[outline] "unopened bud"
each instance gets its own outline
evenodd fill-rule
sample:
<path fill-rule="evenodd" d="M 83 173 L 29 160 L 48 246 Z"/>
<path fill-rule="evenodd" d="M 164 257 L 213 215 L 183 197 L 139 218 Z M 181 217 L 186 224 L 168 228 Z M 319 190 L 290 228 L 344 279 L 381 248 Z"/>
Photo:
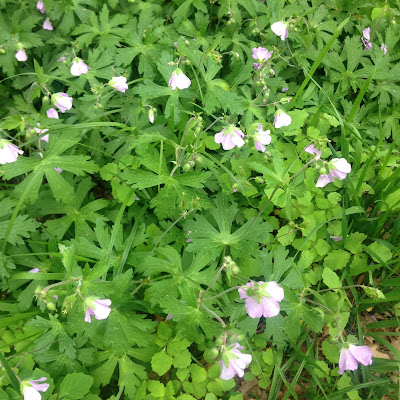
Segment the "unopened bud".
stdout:
<path fill-rule="evenodd" d="M 56 306 L 55 304 L 51 302 L 47 302 L 46 305 L 48 309 L 52 311 L 56 310 Z"/>
<path fill-rule="evenodd" d="M 17 47 L 19 50 L 23 50 L 24 49 L 24 45 L 22 43 L 18 42 Z"/>
<path fill-rule="evenodd" d="M 175 63 L 172 61 L 168 62 L 169 67 L 170 66 L 173 66 Z"/>
<path fill-rule="evenodd" d="M 47 95 L 42 98 L 42 103 L 45 104 L 49 103 L 49 95 L 48 97 Z"/>
<path fill-rule="evenodd" d="M 0 48 L 0 54 L 5 54 L 5 50 L 2 48 Z"/>
<path fill-rule="evenodd" d="M 323 175 L 327 173 L 327 171 L 325 167 L 321 167 L 319 171 L 319 173 Z"/>

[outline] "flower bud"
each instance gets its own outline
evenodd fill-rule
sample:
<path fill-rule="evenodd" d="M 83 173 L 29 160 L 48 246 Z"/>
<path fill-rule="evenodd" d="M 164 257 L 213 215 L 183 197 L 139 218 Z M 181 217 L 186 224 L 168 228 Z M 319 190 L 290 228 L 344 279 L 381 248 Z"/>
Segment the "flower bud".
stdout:
<path fill-rule="evenodd" d="M 42 103 L 44 104 L 48 104 L 50 100 L 49 95 L 48 97 L 47 95 L 42 98 Z"/>
<path fill-rule="evenodd" d="M 0 54 L 5 54 L 5 50 L 2 48 L 0 48 Z"/>
<path fill-rule="evenodd" d="M 24 49 L 24 45 L 20 42 L 18 42 L 17 47 L 19 50 L 23 50 Z"/>
<path fill-rule="evenodd" d="M 321 167 L 319 171 L 321 175 L 322 174 L 323 175 L 327 173 L 327 171 L 325 167 Z"/>
<path fill-rule="evenodd" d="M 185 163 L 182 168 L 184 172 L 188 172 L 192 167 L 190 164 L 191 163 Z"/>
<path fill-rule="evenodd" d="M 196 135 L 199 135 L 202 131 L 202 127 L 199 125 L 197 125 L 194 131 Z"/>
<path fill-rule="evenodd" d="M 184 41 L 185 45 L 189 46 L 187 45 L 189 45 L 189 41 L 187 40 Z"/>
<path fill-rule="evenodd" d="M 206 361 L 210 364 L 215 360 L 219 353 L 217 349 L 215 347 L 211 349 L 206 349 L 204 353 L 204 357 Z"/>
<path fill-rule="evenodd" d="M 51 302 L 47 302 L 46 305 L 48 309 L 52 311 L 56 310 L 56 306 L 55 304 Z"/>
<path fill-rule="evenodd" d="M 254 177 L 256 178 L 254 179 L 256 183 L 260 183 L 260 184 L 265 182 L 263 178 L 259 176 L 258 177 Z"/>

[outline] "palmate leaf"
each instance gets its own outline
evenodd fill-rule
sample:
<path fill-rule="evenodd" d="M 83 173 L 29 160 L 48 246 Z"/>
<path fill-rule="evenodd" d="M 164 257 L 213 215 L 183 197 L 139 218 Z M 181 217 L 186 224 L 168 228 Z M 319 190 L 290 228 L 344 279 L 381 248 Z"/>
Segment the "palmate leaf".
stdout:
<path fill-rule="evenodd" d="M 91 240 L 95 240 L 95 235 L 86 221 L 96 223 L 98 219 L 105 221 L 107 218 L 96 212 L 108 206 L 108 201 L 104 199 L 98 199 L 82 206 L 83 202 L 92 186 L 91 180 L 89 177 L 80 182 L 75 193 L 67 199 L 67 204 L 59 203 L 53 200 L 42 200 L 38 202 L 38 205 L 41 215 L 60 214 L 65 214 L 63 217 L 52 220 L 48 220 L 45 224 L 50 234 L 55 236 L 60 239 L 64 236 L 71 224 L 75 224 L 75 237 L 85 237 Z"/>
<path fill-rule="evenodd" d="M 60 155 L 80 141 L 79 133 L 75 131 L 65 131 L 62 133 L 50 133 L 49 146 L 42 159 L 38 156 L 37 158 L 31 157 L 32 158 L 18 157 L 17 161 L 13 163 L 2 165 L 0 170 L 4 179 L 9 180 L 26 173 L 31 172 L 15 189 L 16 196 L 22 196 L 27 190 L 26 199 L 31 201 L 32 203 L 37 200 L 40 188 L 43 182 L 45 176 L 56 200 L 66 202 L 73 196 L 73 187 L 53 168 L 57 167 L 74 174 L 82 176 L 86 173 L 94 173 L 98 168 L 89 156 L 79 155 Z"/>
<path fill-rule="evenodd" d="M 198 252 L 207 249 L 207 255 L 210 261 L 214 260 L 228 247 L 231 253 L 234 258 L 247 257 L 248 254 L 255 254 L 258 248 L 258 244 L 266 241 L 268 234 L 273 228 L 269 223 L 250 220 L 241 227 L 232 233 L 232 228 L 233 222 L 238 210 L 236 202 L 228 206 L 227 198 L 220 194 L 215 201 L 216 207 L 210 211 L 208 218 L 201 215 L 196 215 L 194 220 L 188 222 L 185 226 L 185 230 L 192 231 L 190 235 L 191 242 L 188 246 L 188 251 L 193 252 Z M 242 241 L 242 237 L 246 234 L 245 238 Z M 217 223 L 217 228 L 213 225 Z"/>
<path fill-rule="evenodd" d="M 130 32 L 125 28 L 119 28 L 119 26 L 123 25 L 129 20 L 129 15 L 115 14 L 110 21 L 109 16 L 109 11 L 107 5 L 104 4 L 98 19 L 94 11 L 90 15 L 90 24 L 81 24 L 73 30 L 72 35 L 79 35 L 76 40 L 79 45 L 83 47 L 87 46 L 94 41 L 98 42 L 98 48 L 103 50 L 108 49 L 110 50 L 119 47 L 124 37 Z"/>
<path fill-rule="evenodd" d="M 17 244 L 23 244 L 25 239 L 30 237 L 30 233 L 36 231 L 40 224 L 34 221 L 27 215 L 17 216 L 13 223 L 11 230 L 7 237 L 7 241 L 13 245 Z M 0 239 L 5 239 L 6 231 L 10 221 L 6 220 L 0 222 Z"/>
<path fill-rule="evenodd" d="M 152 303 L 157 303 L 163 297 L 167 295 L 180 298 L 179 289 L 182 285 L 193 285 L 197 283 L 197 289 L 199 292 L 201 284 L 208 285 L 216 273 L 214 265 L 207 268 L 208 263 L 208 256 L 203 253 L 199 253 L 194 257 L 185 252 L 182 257 L 174 248 L 169 246 L 157 249 L 158 257 L 149 257 L 143 260 L 143 262 L 135 266 L 135 272 L 141 272 L 146 276 L 154 278 L 165 273 L 171 275 L 171 277 L 160 281 L 152 282 L 146 290 L 146 295 Z"/>

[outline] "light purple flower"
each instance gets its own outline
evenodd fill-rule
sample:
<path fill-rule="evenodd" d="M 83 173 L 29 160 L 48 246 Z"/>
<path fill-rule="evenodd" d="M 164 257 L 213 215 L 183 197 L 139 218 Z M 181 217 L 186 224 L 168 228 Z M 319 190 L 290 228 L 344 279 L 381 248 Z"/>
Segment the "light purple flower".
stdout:
<path fill-rule="evenodd" d="M 165 317 L 165 321 L 172 320 L 174 315 L 175 314 L 168 314 L 166 318 Z"/>
<path fill-rule="evenodd" d="M 24 398 L 24 400 L 41 400 L 41 396 L 39 392 L 46 392 L 50 385 L 47 383 L 40 383 L 38 382 L 43 382 L 47 380 L 46 376 L 40 378 L 36 380 L 24 381 L 21 384 L 21 388 Z"/>
<path fill-rule="evenodd" d="M 370 50 L 372 48 L 372 44 L 370 42 L 370 27 L 366 27 L 362 32 L 363 32 L 363 35 L 361 39 L 363 43 L 366 50 Z"/>
<path fill-rule="evenodd" d="M 372 350 L 367 346 L 356 346 L 352 344 L 345 343 L 340 351 L 339 368 L 339 374 L 343 374 L 345 370 L 355 371 L 358 367 L 358 362 L 366 366 L 373 364 L 372 363 Z"/>
<path fill-rule="evenodd" d="M 55 119 L 59 119 L 58 113 L 54 108 L 50 108 L 50 109 L 46 111 L 47 117 L 50 118 Z"/>
<path fill-rule="evenodd" d="M 66 57 L 64 56 L 60 57 L 62 58 L 57 59 L 57 62 L 62 62 L 66 61 Z"/>
<path fill-rule="evenodd" d="M 243 349 L 243 346 L 241 346 L 237 343 L 234 343 L 232 349 L 228 349 L 223 356 L 229 360 L 229 364 L 227 368 L 223 360 L 218 361 L 222 369 L 220 375 L 220 379 L 225 380 L 231 379 L 236 375 L 240 377 L 243 377 L 246 366 L 251 363 L 253 357 L 249 354 L 243 354 L 239 351 Z"/>
<path fill-rule="evenodd" d="M 34 268 L 28 271 L 30 273 L 38 273 L 40 271 L 39 268 Z"/>
<path fill-rule="evenodd" d="M 69 110 L 72 108 L 72 104 L 73 98 L 69 96 L 66 93 L 62 92 L 58 92 L 60 93 L 56 93 L 51 96 L 52 104 L 56 107 L 63 113 L 67 110 Z"/>
<path fill-rule="evenodd" d="M 45 14 L 46 11 L 45 6 L 43 1 L 39 0 L 36 5 L 36 9 L 40 11 L 43 14 Z"/>
<path fill-rule="evenodd" d="M 54 166 L 54 170 L 60 174 L 64 171 L 60 168 L 56 167 L 55 167 Z"/>
<path fill-rule="evenodd" d="M 322 151 L 318 150 L 313 144 L 308 146 L 303 150 L 306 152 L 311 154 L 315 154 L 317 156 L 315 157 L 318 161 L 319 160 L 321 156 L 321 152 Z"/>
<path fill-rule="evenodd" d="M 3 164 L 15 162 L 20 154 L 23 154 L 23 151 L 19 149 L 16 145 L 12 144 L 6 140 L 2 139 L 0 139 L 0 164 Z"/>
<path fill-rule="evenodd" d="M 87 298 L 85 302 L 87 309 L 85 315 L 85 322 L 91 323 L 91 316 L 95 316 L 96 320 L 101 320 L 106 319 L 109 315 L 111 311 L 110 304 L 111 306 L 111 299 L 107 299 Z"/>
<path fill-rule="evenodd" d="M 20 49 L 15 53 L 14 57 L 19 61 L 22 62 L 27 60 L 27 58 L 28 58 L 26 53 L 25 50 L 21 49 Z"/>
<path fill-rule="evenodd" d="M 177 68 L 172 75 L 169 81 L 169 87 L 170 85 L 173 91 L 177 88 L 181 90 L 189 87 L 191 83 L 191 80 L 178 68 Z"/>
<path fill-rule="evenodd" d="M 289 88 L 288 87 L 284 87 L 280 90 L 283 92 L 285 92 L 289 90 Z"/>
<path fill-rule="evenodd" d="M 46 18 L 46 19 L 43 24 L 43 29 L 51 31 L 53 30 L 53 27 L 49 19 L 50 18 Z"/>
<path fill-rule="evenodd" d="M 240 148 L 245 144 L 243 139 L 244 135 L 242 131 L 231 124 L 226 128 L 225 128 L 214 136 L 215 143 L 222 143 L 223 150 L 228 150 L 232 149 L 236 146 Z"/>
<path fill-rule="evenodd" d="M 279 128 L 290 125 L 292 120 L 290 116 L 280 109 L 278 109 L 275 115 L 274 120 L 274 124 L 275 128 Z"/>
<path fill-rule="evenodd" d="M 255 287 L 255 281 L 250 281 L 249 283 L 238 290 L 241 299 L 245 299 L 245 305 L 247 313 L 251 318 L 260 318 L 261 316 L 268 317 L 273 317 L 279 314 L 280 310 L 279 302 L 284 298 L 284 290 L 274 281 L 267 282 L 259 281 Z"/>
<path fill-rule="evenodd" d="M 283 22 L 282 20 L 271 25 L 271 29 L 273 32 L 274 33 L 282 39 L 280 40 L 286 40 L 284 39 L 288 38 L 288 23 Z"/>
<path fill-rule="evenodd" d="M 316 187 L 325 187 L 329 183 L 334 182 L 334 178 L 341 180 L 346 178 L 347 174 L 351 172 L 351 165 L 343 158 L 333 158 L 329 163 L 330 170 L 329 174 L 324 174 L 320 175 L 316 183 Z"/>
<path fill-rule="evenodd" d="M 109 81 L 109 85 L 116 90 L 120 92 L 125 93 L 125 92 L 128 88 L 127 82 L 127 78 L 123 76 L 118 76 L 120 77 L 114 77 Z"/>
<path fill-rule="evenodd" d="M 268 60 L 272 55 L 273 51 L 268 51 L 267 49 L 260 46 L 257 48 L 253 48 L 252 51 L 252 57 L 260 63 L 262 63 Z"/>
<path fill-rule="evenodd" d="M 270 130 L 268 130 L 264 131 L 261 123 L 259 123 L 257 129 L 254 134 L 254 139 L 255 147 L 258 151 L 265 152 L 266 148 L 264 145 L 268 145 L 271 143 L 271 139 Z"/>
<path fill-rule="evenodd" d="M 342 236 L 330 236 L 331 239 L 335 242 L 337 242 L 343 240 Z"/>
<path fill-rule="evenodd" d="M 35 127 L 34 126 L 34 130 L 39 134 L 40 134 L 44 133 L 48 131 L 48 129 L 42 129 Z M 48 134 L 41 137 L 40 136 L 40 140 L 44 141 L 48 143 L 49 135 Z M 37 126 L 40 127 L 40 123 L 37 123 Z"/>
<path fill-rule="evenodd" d="M 70 72 L 73 76 L 79 76 L 83 74 L 87 74 L 90 68 L 80 59 L 76 57 L 73 62 L 71 67 Z"/>
<path fill-rule="evenodd" d="M 267 73 L 267 77 L 274 76 L 275 76 L 275 72 L 274 69 L 270 68 L 269 72 Z"/>
<path fill-rule="evenodd" d="M 380 47 L 381 49 L 384 53 L 384 56 L 387 52 L 387 45 L 384 43 L 382 43 Z"/>

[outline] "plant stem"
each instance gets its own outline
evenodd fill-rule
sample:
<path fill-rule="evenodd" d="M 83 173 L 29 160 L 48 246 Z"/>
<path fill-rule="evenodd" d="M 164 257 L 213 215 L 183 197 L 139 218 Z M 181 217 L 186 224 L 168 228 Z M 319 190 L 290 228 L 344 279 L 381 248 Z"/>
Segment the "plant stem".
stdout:
<path fill-rule="evenodd" d="M 8 362 L 2 353 L 0 351 L 0 362 L 5 370 L 8 377 L 13 387 L 18 394 L 20 391 L 20 386 L 17 378 L 14 372 L 10 366 Z"/>
<path fill-rule="evenodd" d="M 212 315 L 215 316 L 213 317 L 219 321 L 221 325 L 225 330 L 226 326 L 226 325 L 222 319 L 213 311 L 208 308 L 202 303 L 201 302 L 201 307 L 202 307 L 208 312 Z"/>

